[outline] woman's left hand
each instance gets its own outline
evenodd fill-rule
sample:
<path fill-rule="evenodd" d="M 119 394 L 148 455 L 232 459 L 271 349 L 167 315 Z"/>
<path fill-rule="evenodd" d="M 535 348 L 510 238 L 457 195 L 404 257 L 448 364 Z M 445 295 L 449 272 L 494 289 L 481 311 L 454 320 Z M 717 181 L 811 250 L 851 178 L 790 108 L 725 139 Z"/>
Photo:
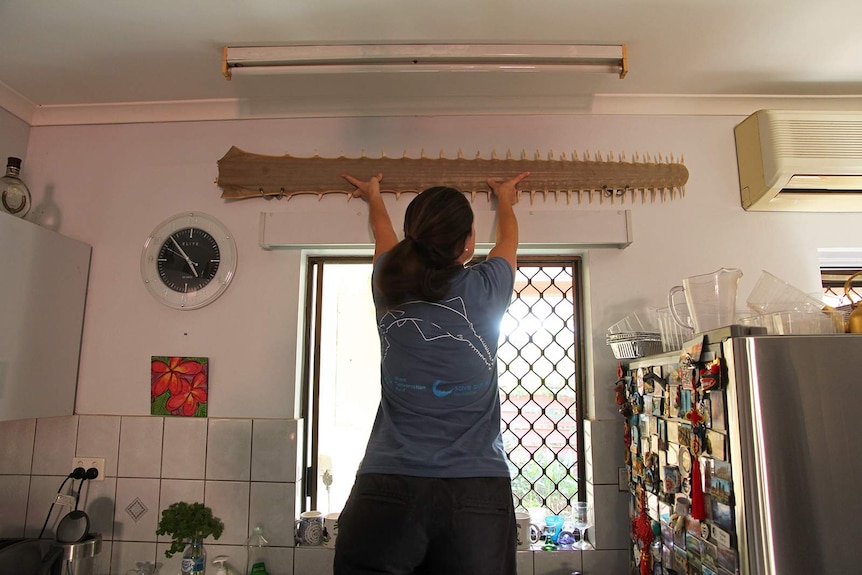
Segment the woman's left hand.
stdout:
<path fill-rule="evenodd" d="M 377 175 L 372 177 L 367 181 L 363 181 L 347 174 L 341 174 L 345 179 L 357 188 L 353 193 L 353 197 L 360 197 L 367 201 L 368 201 L 373 197 L 380 194 L 379 182 L 383 179 L 383 173 L 378 173 Z"/>

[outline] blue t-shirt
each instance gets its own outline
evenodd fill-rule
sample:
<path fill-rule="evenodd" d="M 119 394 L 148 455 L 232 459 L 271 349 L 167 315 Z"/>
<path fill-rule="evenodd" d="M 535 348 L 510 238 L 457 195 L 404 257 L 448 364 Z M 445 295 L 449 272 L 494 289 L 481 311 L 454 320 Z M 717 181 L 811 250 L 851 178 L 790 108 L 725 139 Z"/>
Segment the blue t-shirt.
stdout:
<path fill-rule="evenodd" d="M 514 271 L 504 258 L 495 257 L 458 272 L 452 281 L 449 293 L 438 302 L 410 300 L 387 310 L 380 293 L 373 289 L 381 347 L 381 400 L 364 458 L 357 473 L 378 473 L 428 477 L 510 477 L 500 431 L 500 403 L 497 379 L 497 350 L 502 318 L 511 300 L 514 284 Z M 376 272 L 384 256 L 377 260 Z"/>

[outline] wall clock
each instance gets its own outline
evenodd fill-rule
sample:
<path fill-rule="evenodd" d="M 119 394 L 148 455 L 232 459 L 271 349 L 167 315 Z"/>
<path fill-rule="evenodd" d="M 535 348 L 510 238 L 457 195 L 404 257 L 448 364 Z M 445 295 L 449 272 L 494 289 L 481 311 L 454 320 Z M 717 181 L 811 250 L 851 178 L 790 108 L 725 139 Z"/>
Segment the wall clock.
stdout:
<path fill-rule="evenodd" d="M 232 279 L 236 270 L 237 258 L 235 241 L 225 226 L 214 217 L 200 212 L 186 212 L 172 216 L 157 226 L 145 241 L 141 257 L 141 272 L 144 283 L 150 293 L 163 304 L 181 310 L 197 309 L 211 303 L 224 292 Z"/>

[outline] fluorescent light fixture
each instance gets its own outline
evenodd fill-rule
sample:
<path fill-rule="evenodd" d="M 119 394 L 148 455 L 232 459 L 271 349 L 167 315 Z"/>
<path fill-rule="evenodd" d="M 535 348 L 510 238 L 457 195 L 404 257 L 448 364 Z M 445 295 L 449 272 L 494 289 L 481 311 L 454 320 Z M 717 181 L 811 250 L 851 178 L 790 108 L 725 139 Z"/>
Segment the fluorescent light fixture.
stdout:
<path fill-rule="evenodd" d="M 624 78 L 628 70 L 626 45 L 584 45 L 540 44 L 518 45 L 494 44 L 387 44 L 337 45 L 307 45 L 240 47 L 224 47 L 222 72 L 229 81 L 234 74 L 336 73 L 379 72 L 481 72 L 570 71 L 608 73 Z"/>

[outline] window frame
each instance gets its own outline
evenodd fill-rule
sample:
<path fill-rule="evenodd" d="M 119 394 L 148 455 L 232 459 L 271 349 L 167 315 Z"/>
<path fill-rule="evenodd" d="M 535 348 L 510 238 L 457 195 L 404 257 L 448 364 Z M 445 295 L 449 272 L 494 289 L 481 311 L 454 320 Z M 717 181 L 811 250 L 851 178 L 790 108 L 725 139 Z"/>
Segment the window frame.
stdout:
<path fill-rule="evenodd" d="M 316 507 L 318 499 L 318 431 L 321 351 L 322 297 L 326 264 L 372 264 L 372 256 L 316 255 L 307 255 L 305 271 L 304 324 L 301 345 L 302 366 L 299 397 L 303 439 L 299 456 L 302 462 L 301 484 L 297 486 L 300 491 L 300 511 L 305 511 Z M 586 501 L 586 474 L 584 434 L 584 421 L 586 410 L 586 338 L 583 330 L 585 323 L 583 268 L 582 256 L 577 255 L 518 255 L 517 267 L 554 266 L 570 266 L 572 274 L 575 372 L 574 377 L 577 465 L 577 500 Z M 483 255 L 473 261 L 482 261 Z"/>

